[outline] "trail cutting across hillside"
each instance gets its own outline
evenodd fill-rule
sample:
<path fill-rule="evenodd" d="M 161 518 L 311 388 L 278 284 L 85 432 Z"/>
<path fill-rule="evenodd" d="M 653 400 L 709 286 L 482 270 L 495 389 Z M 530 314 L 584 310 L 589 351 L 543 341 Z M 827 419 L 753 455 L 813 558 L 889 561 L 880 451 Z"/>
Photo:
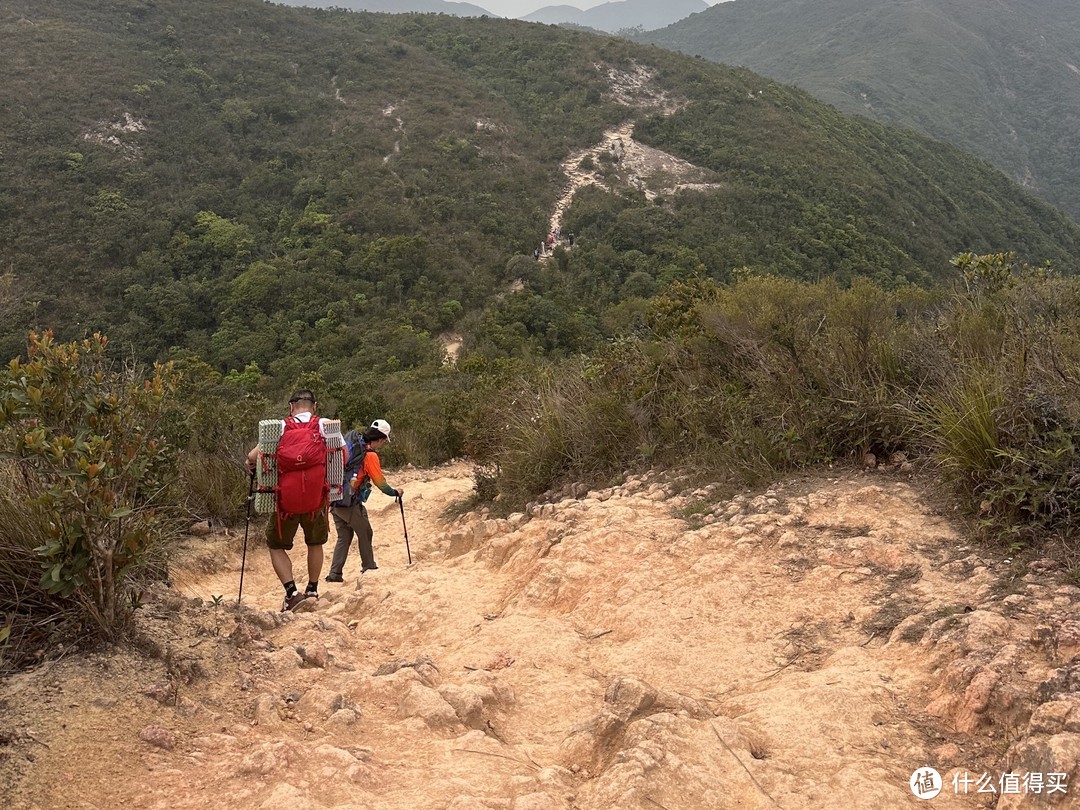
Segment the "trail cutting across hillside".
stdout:
<path fill-rule="evenodd" d="M 677 494 L 656 478 L 631 478 L 619 487 L 589 492 L 580 486 L 503 520 L 472 514 L 447 523 L 442 510 L 471 489 L 470 469 L 457 464 L 393 476 L 403 487 L 414 566 L 408 567 L 397 504 L 375 493 L 371 504 L 379 569 L 359 579 L 355 549 L 342 586 L 323 583 L 320 603 L 308 613 L 280 614 L 281 591 L 257 534 L 250 539 L 243 609 L 235 609 L 240 537 L 194 538 L 174 581 L 183 595 L 164 591 L 138 612 L 143 651 L 78 656 L 11 679 L 0 690 L 0 788 L 13 808 L 497 808 L 511 810 L 646 808 L 892 808 L 921 805 L 908 785 L 914 770 L 934 765 L 947 782 L 934 807 L 1019 806 L 1066 796 L 956 794 L 952 775 L 1002 772 L 1008 748 L 1011 767 L 1076 774 L 1080 723 L 1077 588 L 1054 583 L 1044 561 L 1023 572 L 971 548 L 901 474 L 877 473 L 791 481 L 766 492 L 719 500 L 710 487 Z"/>
<path fill-rule="evenodd" d="M 682 190 L 706 191 L 721 188 L 721 184 L 710 182 L 713 173 L 663 151 L 643 144 L 633 138 L 635 123 L 629 120 L 605 132 L 597 144 L 570 154 L 559 167 L 568 180 L 554 207 L 549 220 L 549 232 L 558 233 L 562 226 L 563 217 L 577 191 L 591 185 L 610 190 L 621 187 L 630 187 L 643 192 L 648 200 L 654 200 L 660 195 L 670 195 Z M 661 115 L 671 115 L 686 105 L 684 100 L 672 98 L 658 87 L 653 71 L 636 63 L 630 70 L 622 70 L 609 65 L 595 64 L 595 68 L 604 74 L 608 84 L 610 98 L 640 112 L 651 111 Z"/>
<path fill-rule="evenodd" d="M 711 173 L 686 161 L 633 139 L 634 122 L 628 121 L 604 133 L 600 142 L 589 148 L 572 153 L 560 166 L 569 181 L 562 194 L 555 204 L 549 224 L 552 233 L 561 228 L 563 217 L 578 190 L 592 184 L 607 189 L 621 186 L 631 187 L 642 191 L 650 201 L 662 194 L 669 195 L 681 190 L 705 191 L 720 188 L 721 184 L 705 182 Z"/>

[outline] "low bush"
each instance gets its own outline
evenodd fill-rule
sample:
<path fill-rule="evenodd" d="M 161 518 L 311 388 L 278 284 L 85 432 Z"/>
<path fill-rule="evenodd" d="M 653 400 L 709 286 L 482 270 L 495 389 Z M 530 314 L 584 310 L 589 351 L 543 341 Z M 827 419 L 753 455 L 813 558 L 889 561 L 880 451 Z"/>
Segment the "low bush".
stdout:
<path fill-rule="evenodd" d="M 1013 254 L 962 255 L 955 260 L 956 282 L 952 289 L 883 288 L 863 279 L 844 289 L 832 281 L 811 283 L 745 274 L 728 287 L 698 280 L 676 283 L 650 301 L 647 333 L 609 345 L 586 360 L 569 361 L 523 378 L 473 415 L 498 429 L 479 457 L 495 472 L 497 493 L 517 505 L 564 480 L 619 476 L 632 467 L 661 464 L 692 465 L 717 477 L 759 484 L 788 469 L 873 454 L 886 459 L 896 450 L 937 461 L 969 513 L 981 515 L 988 533 L 1025 545 L 1080 529 L 1080 281 L 1019 262 Z"/>
<path fill-rule="evenodd" d="M 170 366 L 156 366 L 147 374 L 108 359 L 105 337 L 96 335 L 78 342 L 56 343 L 48 333 L 30 336 L 26 359 L 13 359 L 0 374 L 0 445 L 7 484 L 0 508 L 7 518 L 0 523 L 0 568 L 7 584 L 0 590 L 0 608 L 10 640 L 26 642 L 73 628 L 90 637 L 116 638 L 137 602 L 132 582 L 153 556 L 153 549 L 176 532 L 176 452 L 166 436 L 178 376 Z M 19 661 L 26 647 L 9 652 L 7 660 Z"/>
<path fill-rule="evenodd" d="M 42 567 L 38 549 L 44 547 L 50 538 L 50 523 L 46 510 L 35 502 L 38 493 L 33 481 L 22 474 L 13 460 L 0 461 L 0 612 L 0 675 L 37 657 L 56 639 L 77 623 L 81 611 L 75 599 L 50 592 L 42 580 Z"/>
<path fill-rule="evenodd" d="M 245 463 L 247 453 L 257 440 L 258 420 L 281 416 L 281 407 L 275 408 L 261 389 L 267 383 L 256 366 L 250 367 L 243 372 L 223 376 L 205 363 L 191 356 L 183 356 L 173 364 L 178 376 L 176 394 L 177 408 L 173 409 L 167 429 L 173 443 L 178 449 L 177 471 L 181 503 L 191 520 L 209 519 L 218 523 L 231 524 L 245 519 L 249 483 Z"/>
<path fill-rule="evenodd" d="M 480 405 L 475 413 L 481 427 L 475 428 L 481 439 L 473 444 L 473 457 L 490 466 L 498 495 L 509 505 L 518 505 L 564 479 L 593 480 L 633 464 L 642 455 L 645 436 L 614 381 L 597 379 L 593 374 L 606 372 L 606 366 L 580 360 L 566 363 L 557 368 L 517 378 L 490 399 Z"/>

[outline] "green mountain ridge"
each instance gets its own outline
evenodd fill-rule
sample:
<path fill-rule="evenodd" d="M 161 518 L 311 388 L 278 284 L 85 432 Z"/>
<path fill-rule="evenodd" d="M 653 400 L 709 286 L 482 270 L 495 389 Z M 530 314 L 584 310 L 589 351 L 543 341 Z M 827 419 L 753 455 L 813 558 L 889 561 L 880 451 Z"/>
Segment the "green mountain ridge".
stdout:
<path fill-rule="evenodd" d="M 475 4 L 439 0 L 278 0 L 284 5 L 295 7 L 331 8 L 388 13 L 443 13 L 456 16 L 468 17 L 481 16 L 500 17 Z"/>
<path fill-rule="evenodd" d="M 616 0 L 595 5 L 583 10 L 569 5 L 544 6 L 518 19 L 551 24 L 566 23 L 612 33 L 628 29 L 653 29 L 665 26 L 708 8 L 704 0 L 678 0 L 659 5 L 649 0 Z"/>
<path fill-rule="evenodd" d="M 638 324 L 635 304 L 672 281 L 752 272 L 805 278 L 869 276 L 889 285 L 941 277 L 956 252 L 1015 249 L 1033 261 L 1053 260 L 1068 271 L 1080 242 L 1080 229 L 982 162 L 914 134 L 843 116 L 804 93 L 751 74 L 617 39 L 506 20 L 294 9 L 251 1 L 15 0 L 0 10 L 0 27 L 12 69 L 0 92 L 0 265 L 7 271 L 0 350 L 16 354 L 28 328 L 53 328 L 64 338 L 99 328 L 141 360 L 195 353 L 222 372 L 256 366 L 285 384 L 311 372 L 339 391 L 403 372 L 442 374 L 441 331 L 462 331 L 465 354 L 487 359 L 586 352 Z M 562 228 L 579 236 L 575 249 L 540 264 L 530 258 L 567 183 L 559 166 L 571 153 L 594 146 L 606 130 L 635 119 L 635 138 L 709 171 L 721 190 L 647 197 L 642 190 L 617 183 L 619 161 L 600 164 L 615 190 L 584 189 L 565 213 Z M 682 106 L 671 116 L 614 92 L 615 77 L 647 83 Z"/>
<path fill-rule="evenodd" d="M 739 0 L 720 4 L 690 19 L 635 38 L 727 64 L 742 65 L 783 82 L 794 83 L 844 111 L 911 128 L 954 144 L 989 161 L 1072 216 L 1080 220 L 1080 134 L 1080 6 L 1060 0 L 1025 0 L 989 4 L 971 0 L 908 0 L 901 2 L 838 0 Z"/>

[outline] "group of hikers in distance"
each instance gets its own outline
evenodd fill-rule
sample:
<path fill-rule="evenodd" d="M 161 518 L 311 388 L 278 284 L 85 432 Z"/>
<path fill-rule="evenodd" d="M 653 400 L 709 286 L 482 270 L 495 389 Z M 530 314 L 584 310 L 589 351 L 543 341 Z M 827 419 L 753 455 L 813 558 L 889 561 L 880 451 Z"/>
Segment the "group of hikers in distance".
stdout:
<path fill-rule="evenodd" d="M 575 235 L 571 232 L 563 239 L 561 232 L 561 226 L 556 226 L 549 234 L 546 240 L 542 241 L 538 248 L 534 249 L 533 254 L 534 259 L 538 259 L 549 254 L 554 250 L 555 246 L 561 242 L 565 242 L 568 247 L 573 247 L 575 240 Z"/>
<path fill-rule="evenodd" d="M 342 584 L 344 568 L 354 535 L 358 541 L 362 573 L 377 569 L 373 551 L 373 534 L 365 504 L 374 486 L 400 502 L 405 490 L 390 487 L 382 471 L 378 452 L 391 440 L 391 426 L 385 419 L 377 419 L 362 432 L 351 430 L 334 442 L 331 436 L 341 431 L 337 422 L 317 416 L 318 403 L 312 391 L 301 388 L 289 398 L 289 416 L 283 420 L 266 420 L 259 428 L 269 423 L 279 437 L 271 453 L 261 442 L 249 451 L 246 462 L 254 485 L 256 473 L 273 469 L 272 486 L 260 483 L 260 493 L 273 493 L 274 513 L 267 522 L 266 539 L 273 568 L 285 591 L 281 611 L 291 611 L 318 600 L 318 587 L 323 565 L 323 548 L 329 537 L 329 514 L 333 515 L 337 538 L 326 582 Z M 302 592 L 296 587 L 290 553 L 297 530 L 302 529 L 307 550 L 307 586 Z M 332 499 L 329 469 L 335 453 L 340 453 L 340 495 Z"/>

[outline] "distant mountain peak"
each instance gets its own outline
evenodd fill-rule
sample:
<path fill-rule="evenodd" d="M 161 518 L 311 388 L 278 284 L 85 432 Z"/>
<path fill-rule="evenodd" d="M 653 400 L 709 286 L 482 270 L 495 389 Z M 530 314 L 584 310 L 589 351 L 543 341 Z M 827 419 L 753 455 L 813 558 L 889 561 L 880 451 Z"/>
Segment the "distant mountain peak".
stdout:
<path fill-rule="evenodd" d="M 615 0 L 585 10 L 569 5 L 546 6 L 520 18 L 526 21 L 550 24 L 571 24 L 595 29 L 611 33 L 629 29 L 651 30 L 665 27 L 710 7 L 704 0 L 670 0 L 660 4 L 652 0 Z"/>

